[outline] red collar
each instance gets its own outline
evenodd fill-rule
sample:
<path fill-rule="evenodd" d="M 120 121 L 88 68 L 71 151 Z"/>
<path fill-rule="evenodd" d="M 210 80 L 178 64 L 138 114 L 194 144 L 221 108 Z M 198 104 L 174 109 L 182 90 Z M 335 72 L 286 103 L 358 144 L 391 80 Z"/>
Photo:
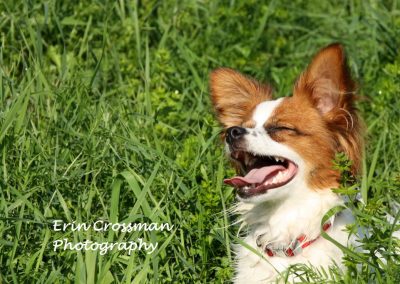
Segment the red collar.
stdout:
<path fill-rule="evenodd" d="M 268 246 L 265 248 L 265 252 L 268 256 L 272 257 L 277 255 L 279 256 L 283 256 L 292 257 L 301 253 L 303 249 L 309 246 L 317 240 L 320 236 L 317 237 L 309 241 L 303 242 L 306 240 L 306 236 L 303 234 L 296 238 L 287 248 L 283 249 L 278 249 L 271 247 L 273 246 Z M 331 222 L 328 222 L 323 225 L 322 230 L 326 231 L 332 226 Z"/>

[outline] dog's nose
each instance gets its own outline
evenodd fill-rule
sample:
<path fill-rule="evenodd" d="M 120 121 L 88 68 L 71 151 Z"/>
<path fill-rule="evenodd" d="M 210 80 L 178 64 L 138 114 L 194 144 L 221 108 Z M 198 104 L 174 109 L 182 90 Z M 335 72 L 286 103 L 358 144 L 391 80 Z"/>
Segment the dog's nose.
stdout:
<path fill-rule="evenodd" d="M 226 141 L 230 144 L 231 144 L 236 140 L 240 139 L 243 135 L 247 133 L 246 129 L 241 127 L 234 126 L 227 129 L 226 134 L 227 132 Z"/>

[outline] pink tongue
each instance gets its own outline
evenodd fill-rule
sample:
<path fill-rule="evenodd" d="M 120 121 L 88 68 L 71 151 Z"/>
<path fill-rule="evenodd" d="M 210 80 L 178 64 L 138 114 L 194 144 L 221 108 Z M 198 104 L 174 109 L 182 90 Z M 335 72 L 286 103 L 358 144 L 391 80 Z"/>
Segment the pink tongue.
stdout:
<path fill-rule="evenodd" d="M 260 184 L 264 182 L 267 176 L 271 174 L 272 172 L 280 170 L 285 170 L 285 167 L 281 165 L 272 165 L 274 166 L 269 166 L 258 169 L 254 169 L 250 171 L 247 175 L 243 177 L 237 176 L 229 179 L 225 179 L 223 183 L 236 187 L 242 187 L 247 185 L 256 184 Z"/>

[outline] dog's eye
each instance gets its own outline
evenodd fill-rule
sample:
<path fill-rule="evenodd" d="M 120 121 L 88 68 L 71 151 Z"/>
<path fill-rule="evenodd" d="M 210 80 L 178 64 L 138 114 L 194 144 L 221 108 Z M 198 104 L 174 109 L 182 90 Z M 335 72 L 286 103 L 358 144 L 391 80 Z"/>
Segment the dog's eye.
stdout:
<path fill-rule="evenodd" d="M 267 127 L 266 130 L 268 133 L 273 132 L 284 131 L 284 130 L 297 132 L 298 131 L 294 128 L 285 126 L 270 126 L 272 127 Z"/>
<path fill-rule="evenodd" d="M 282 131 L 288 131 L 292 134 L 301 134 L 301 133 L 297 128 L 286 126 L 276 125 L 272 125 L 274 126 L 267 127 L 265 128 L 268 134 L 273 134 L 278 133 Z"/>

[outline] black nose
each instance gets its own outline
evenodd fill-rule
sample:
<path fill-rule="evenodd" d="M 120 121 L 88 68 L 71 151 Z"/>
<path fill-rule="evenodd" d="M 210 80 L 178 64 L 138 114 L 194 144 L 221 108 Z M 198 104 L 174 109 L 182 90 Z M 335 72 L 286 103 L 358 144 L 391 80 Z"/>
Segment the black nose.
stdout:
<path fill-rule="evenodd" d="M 226 137 L 226 141 L 230 144 L 232 144 L 234 141 L 239 139 L 247 132 L 245 128 L 234 126 L 235 127 L 231 127 L 226 130 L 227 135 Z"/>

